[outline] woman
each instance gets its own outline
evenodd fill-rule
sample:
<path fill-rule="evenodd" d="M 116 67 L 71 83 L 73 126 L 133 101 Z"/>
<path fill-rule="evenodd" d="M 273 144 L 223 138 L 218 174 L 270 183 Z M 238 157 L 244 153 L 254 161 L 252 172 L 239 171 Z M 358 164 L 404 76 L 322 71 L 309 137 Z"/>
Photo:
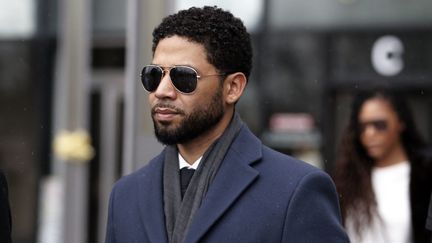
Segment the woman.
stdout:
<path fill-rule="evenodd" d="M 354 98 L 349 124 L 342 136 L 338 157 L 335 168 L 334 179 L 340 196 L 341 208 L 345 226 L 352 242 L 371 242 L 376 243 L 385 242 L 398 243 L 413 242 L 418 243 L 429 242 L 430 233 L 425 228 L 429 198 L 431 194 L 432 178 L 432 170 L 429 160 L 425 158 L 426 145 L 418 133 L 407 105 L 400 97 L 385 91 L 363 92 Z"/>
<path fill-rule="evenodd" d="M 0 242 L 3 243 L 8 243 L 12 242 L 11 239 L 11 218 L 9 205 L 8 194 L 8 188 L 6 180 L 4 175 L 2 171 L 0 169 Z"/>

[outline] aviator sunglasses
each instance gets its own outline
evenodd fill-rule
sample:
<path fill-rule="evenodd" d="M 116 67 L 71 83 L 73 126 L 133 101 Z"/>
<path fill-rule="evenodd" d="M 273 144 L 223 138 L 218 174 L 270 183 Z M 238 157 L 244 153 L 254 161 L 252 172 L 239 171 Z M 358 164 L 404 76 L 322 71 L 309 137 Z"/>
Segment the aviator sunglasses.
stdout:
<path fill-rule="evenodd" d="M 385 120 L 371 120 L 373 121 L 361 122 L 359 124 L 360 133 L 364 133 L 366 130 L 368 126 L 370 126 L 374 127 L 375 130 L 379 132 L 384 132 L 387 130 L 388 126 L 388 122 Z"/>
<path fill-rule="evenodd" d="M 168 71 L 172 83 L 176 90 L 180 92 L 180 93 L 189 94 L 195 91 L 197 84 L 198 79 L 210 76 L 225 76 L 222 74 L 198 75 L 197 71 L 191 67 L 187 66 L 183 66 L 163 67 L 156 65 L 147 65 L 143 67 L 141 74 L 141 81 L 145 89 L 149 92 L 154 92 L 158 87 L 162 79 Z"/>

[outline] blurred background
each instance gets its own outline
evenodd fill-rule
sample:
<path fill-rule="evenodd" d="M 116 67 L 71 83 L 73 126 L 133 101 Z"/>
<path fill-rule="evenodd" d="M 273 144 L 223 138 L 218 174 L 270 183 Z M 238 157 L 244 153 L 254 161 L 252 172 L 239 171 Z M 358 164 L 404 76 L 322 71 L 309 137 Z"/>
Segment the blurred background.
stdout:
<path fill-rule="evenodd" d="M 432 135 L 432 4 L 430 0 L 407 1 L 403 0 L 258 0 L 232 1 L 137 0 L 0 0 L 0 167 L 8 178 L 13 221 L 13 238 L 15 243 L 84 243 L 103 242 L 105 229 L 108 199 L 111 187 L 118 178 L 142 166 L 163 147 L 155 140 L 145 91 L 141 87 L 139 76 L 141 67 L 151 61 L 151 32 L 165 15 L 190 6 L 216 5 L 229 10 L 244 21 L 252 36 L 254 52 L 254 69 L 245 93 L 238 105 L 238 110 L 256 135 L 267 145 L 284 153 L 296 156 L 327 171 L 331 171 L 341 128 L 346 124 L 350 100 L 354 92 L 377 86 L 402 91 L 412 106 L 417 124 L 429 142 Z"/>

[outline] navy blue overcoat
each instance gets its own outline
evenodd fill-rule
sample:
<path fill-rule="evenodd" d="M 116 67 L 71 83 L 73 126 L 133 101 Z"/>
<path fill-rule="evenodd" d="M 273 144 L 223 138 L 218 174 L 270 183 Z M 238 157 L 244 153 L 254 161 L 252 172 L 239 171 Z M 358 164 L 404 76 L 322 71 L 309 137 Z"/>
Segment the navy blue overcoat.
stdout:
<path fill-rule="evenodd" d="M 201 242 L 216 243 L 233 242 L 237 243 L 290 242 L 297 243 L 318 242 L 330 243 L 349 242 L 342 225 L 337 195 L 334 185 L 328 174 L 317 168 L 266 147 L 244 124 L 240 132 L 227 153 L 202 203 L 195 216 L 187 234 L 185 242 L 190 243 Z M 163 168 L 165 150 L 159 155 L 138 171 L 122 178 L 116 183 L 111 193 L 106 236 L 106 243 L 167 243 L 163 203 Z"/>

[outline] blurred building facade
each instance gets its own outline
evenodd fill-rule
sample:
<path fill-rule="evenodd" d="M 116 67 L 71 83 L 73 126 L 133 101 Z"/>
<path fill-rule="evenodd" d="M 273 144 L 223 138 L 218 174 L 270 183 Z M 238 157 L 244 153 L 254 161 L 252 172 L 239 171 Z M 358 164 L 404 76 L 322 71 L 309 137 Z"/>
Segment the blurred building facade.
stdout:
<path fill-rule="evenodd" d="M 108 198 L 112 184 L 121 176 L 141 167 L 163 147 L 154 140 L 146 94 L 139 83 L 139 73 L 142 66 L 151 60 L 151 31 L 165 15 L 193 5 L 194 1 L 176 0 L 73 0 L 33 0 L 11 1 L 1 0 L 0 4 L 7 13 L 0 13 L 0 18 L 11 24 L 0 24 L 0 169 L 4 170 L 9 181 L 13 216 L 13 242 L 70 243 L 84 243 L 103 242 Z M 413 4 L 407 1 L 373 0 L 317 0 L 311 1 L 285 0 L 219 1 L 196 1 L 197 5 L 216 5 L 228 9 L 244 20 L 252 35 L 254 51 L 254 69 L 245 95 L 238 104 L 238 110 L 257 136 L 261 137 L 266 144 L 282 152 L 294 155 L 326 170 L 331 170 L 339 134 L 349 114 L 348 105 L 352 93 L 357 90 L 379 86 L 402 91 L 408 98 L 413 107 L 417 123 L 429 142 L 432 137 L 432 118 L 429 112 L 432 106 L 432 16 L 428 11 L 432 6 L 430 0 L 420 0 Z M 82 158 L 62 156 L 53 149 L 53 144 L 61 134 L 83 131 L 89 135 L 94 155 Z"/>

